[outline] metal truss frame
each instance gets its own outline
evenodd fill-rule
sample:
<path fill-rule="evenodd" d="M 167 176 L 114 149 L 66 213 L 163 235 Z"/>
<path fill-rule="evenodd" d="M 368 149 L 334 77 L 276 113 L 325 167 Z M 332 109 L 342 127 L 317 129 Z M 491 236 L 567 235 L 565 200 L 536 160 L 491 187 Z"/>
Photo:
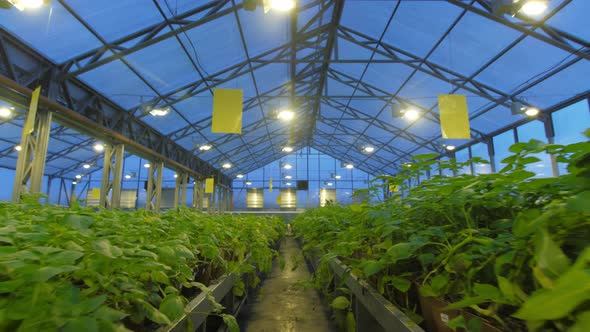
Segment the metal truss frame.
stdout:
<path fill-rule="evenodd" d="M 426 56 L 420 56 L 345 26 L 340 23 L 345 1 L 333 0 L 318 0 L 299 7 L 291 16 L 291 38 L 289 42 L 259 54 L 250 54 L 238 12 L 244 6 L 234 0 L 208 1 L 181 13 L 167 15 L 157 1 L 153 0 L 161 15 L 161 21 L 112 41 L 105 40 L 81 17 L 62 0 L 58 0 L 65 9 L 102 42 L 101 46 L 70 59 L 58 65 L 52 63 L 0 28 L 0 73 L 21 86 L 30 88 L 41 82 L 46 87 L 44 95 L 51 101 L 82 116 L 97 126 L 118 134 L 120 139 L 136 143 L 124 148 L 149 160 L 160 160 L 180 173 L 191 173 L 194 177 L 213 176 L 224 186 L 231 186 L 232 180 L 214 166 L 229 160 L 240 167 L 227 173 L 246 173 L 284 156 L 277 148 L 277 143 L 299 147 L 309 146 L 332 156 L 345 156 L 359 168 L 374 174 L 381 174 L 383 169 L 396 169 L 396 163 L 407 160 L 416 151 L 425 150 L 447 154 L 438 143 L 441 137 L 424 138 L 409 132 L 411 125 L 402 128 L 380 119 L 380 115 L 394 102 L 420 106 L 398 95 L 418 71 L 453 85 L 452 93 L 462 89 L 490 101 L 471 116 L 476 117 L 498 106 L 509 107 L 511 101 L 535 85 L 580 61 L 590 60 L 590 42 L 548 25 L 547 21 L 573 0 L 565 0 L 541 21 L 534 21 L 517 13 L 512 20 L 492 14 L 490 0 L 447 0 L 462 10 L 462 14 L 451 25 Z M 175 109 L 176 104 L 229 81 L 248 74 L 253 81 L 256 96 L 244 101 L 244 112 L 260 111 L 261 120 L 245 125 L 242 136 L 224 135 L 211 142 L 218 155 L 206 162 L 176 142 L 194 136 L 207 140 L 204 130 L 211 125 L 211 116 L 192 122 Z M 429 57 L 466 13 L 472 13 L 503 25 L 523 34 L 468 77 L 431 61 Z M 574 58 L 561 64 L 515 91 L 507 92 L 479 81 L 475 77 L 527 37 L 534 38 L 572 54 Z M 210 75 L 204 75 L 179 37 L 182 33 L 231 14 L 237 22 L 245 60 Z M 197 80 L 167 92 L 157 91 L 124 57 L 170 38 L 176 38 L 198 75 Z M 121 61 L 154 92 L 156 97 L 125 110 L 77 79 L 80 75 L 114 61 Z M 387 91 L 363 81 L 363 76 L 353 77 L 333 68 L 332 63 L 366 63 L 365 71 L 371 63 L 400 63 L 413 69 L 412 73 L 396 91 Z M 146 107 L 169 107 L 187 122 L 185 126 L 165 135 L 141 121 L 146 114 Z M 291 128 L 277 126 L 277 119 L 270 119 L 263 108 L 265 102 L 287 98 L 304 114 Z M 289 64 L 290 82 L 264 92 L 259 91 L 255 71 L 276 62 Z M 338 59 L 337 40 L 344 40 L 379 55 L 382 59 Z M 113 144 L 107 132 L 67 122 L 59 111 L 55 112 L 56 120 L 94 138 Z M 350 102 L 355 98 L 373 98 L 384 102 L 383 108 L 376 113 L 351 107 Z M 328 81 L 336 81 L 363 93 L 363 96 L 330 96 L 327 92 Z M 66 157 L 69 153 L 88 146 L 94 142 L 92 138 L 46 157 L 48 162 Z M 369 156 L 359 153 L 357 145 L 362 141 L 377 142 L 377 151 Z M 391 134 L 390 139 L 383 141 L 366 134 L 372 125 Z M 22 93 L 10 88 L 0 90 L 4 98 L 24 102 Z M 473 142 L 489 142 L 492 134 L 472 128 Z M 440 123 L 434 108 L 421 107 L 425 120 Z M 298 21 L 302 12 L 319 7 L 318 11 L 298 29 Z M 322 104 L 342 112 L 339 118 L 325 117 L 321 111 Z M 415 148 L 408 151 L 396 147 L 395 142 L 399 137 L 416 144 Z M 349 119 L 360 120 L 368 124 L 365 128 L 353 128 L 345 122 Z M 75 170 L 82 161 L 49 176 L 59 177 Z M 386 160 L 378 155 L 380 150 L 396 156 L 396 160 Z M 331 133 L 316 129 L 316 121 L 332 128 Z M 335 135 L 345 135 L 353 138 L 352 142 L 339 142 Z M 222 201 L 224 194 L 211 195 L 211 201 Z M 310 54 L 297 59 L 299 52 L 313 49 Z M 328 13 L 331 20 L 323 22 Z M 9 148 L 0 155 L 10 154 Z M 508 126 L 516 127 L 523 121 Z"/>

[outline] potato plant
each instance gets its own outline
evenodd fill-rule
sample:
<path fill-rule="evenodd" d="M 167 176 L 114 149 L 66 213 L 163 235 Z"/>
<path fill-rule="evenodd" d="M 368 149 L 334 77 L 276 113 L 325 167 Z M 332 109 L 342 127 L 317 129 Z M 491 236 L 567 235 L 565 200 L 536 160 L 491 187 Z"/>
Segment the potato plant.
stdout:
<path fill-rule="evenodd" d="M 450 304 L 446 309 L 463 309 L 479 317 L 468 321 L 462 315 L 449 322 L 450 327 L 479 331 L 484 320 L 505 331 L 590 331 L 590 143 L 586 142 L 565 146 L 544 144 L 535 140 L 513 145 L 509 150 L 514 154 L 502 161 L 507 165 L 495 174 L 444 176 L 436 175 L 416 186 L 408 186 L 409 181 L 436 168 L 446 169 L 455 172 L 469 164 L 434 159 L 434 155 L 418 156 L 397 175 L 380 177 L 367 192 L 375 192 L 396 184 L 400 190 L 382 203 L 371 205 L 330 206 L 308 211 L 295 220 L 292 227 L 305 244 L 304 251 L 318 250 L 325 254 L 323 263 L 336 256 L 352 268 L 352 273 L 367 280 L 388 299 L 402 308 L 409 317 L 420 323 L 418 296 L 441 298 Z M 560 162 L 568 164 L 568 174 L 550 178 L 533 178 L 534 174 L 526 170 L 526 165 L 540 161 L 534 154 L 551 153 Z M 325 285 L 332 276 L 321 267 L 315 277 L 317 285 Z M 486 162 L 475 158 L 472 162 Z"/>
<path fill-rule="evenodd" d="M 270 271 L 275 250 L 270 248 L 284 232 L 284 221 L 275 218 L 243 216 L 211 216 L 183 208 L 161 214 L 144 211 L 119 211 L 97 210 L 77 206 L 70 209 L 39 204 L 36 197 L 31 197 L 22 204 L 0 203 L 0 331 L 109 331 L 150 330 L 169 323 L 183 315 L 185 304 L 199 292 L 208 292 L 207 285 L 225 273 L 248 274 L 256 283 L 255 266 L 262 271 Z M 215 304 L 219 315 L 236 329 L 234 317 L 221 313 L 222 306 Z M 243 293 L 243 284 L 238 283 L 234 292 Z"/>

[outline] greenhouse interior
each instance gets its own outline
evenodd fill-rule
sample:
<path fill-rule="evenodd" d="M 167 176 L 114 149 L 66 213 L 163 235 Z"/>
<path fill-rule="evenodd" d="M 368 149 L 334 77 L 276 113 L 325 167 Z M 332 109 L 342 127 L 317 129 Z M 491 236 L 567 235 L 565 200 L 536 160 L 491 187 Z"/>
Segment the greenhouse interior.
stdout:
<path fill-rule="evenodd" d="M 0 331 L 186 331 L 313 332 L 590 331 L 590 24 L 587 0 L 0 0 L 0 182 L 4 188 L 0 190 Z"/>

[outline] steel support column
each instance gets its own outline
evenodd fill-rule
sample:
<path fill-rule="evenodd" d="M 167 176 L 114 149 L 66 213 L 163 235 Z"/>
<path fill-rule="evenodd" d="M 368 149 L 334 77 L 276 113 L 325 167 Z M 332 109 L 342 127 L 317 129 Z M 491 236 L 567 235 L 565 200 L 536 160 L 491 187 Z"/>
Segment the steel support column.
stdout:
<path fill-rule="evenodd" d="M 198 210 L 199 211 L 203 211 L 204 193 L 203 187 L 204 181 L 200 180 L 201 179 L 196 179 L 194 183 L 193 198 L 193 202 L 192 207 Z"/>
<path fill-rule="evenodd" d="M 41 193 L 42 183 L 51 127 L 52 113 L 46 109 L 37 111 L 38 100 L 34 100 L 31 105 L 31 109 L 27 115 L 23 129 L 21 140 L 21 150 L 18 157 L 15 175 L 12 197 L 13 202 L 18 203 L 23 193 Z"/>
<path fill-rule="evenodd" d="M 159 211 L 161 206 L 162 187 L 164 163 L 162 162 L 150 162 L 150 167 L 148 173 L 147 193 L 146 202 L 146 210 Z"/>
<path fill-rule="evenodd" d="M 188 181 L 188 174 L 184 173 L 179 173 L 176 178 L 176 182 L 174 196 L 174 206 L 175 208 L 181 206 L 186 206 L 186 196 Z"/>
<path fill-rule="evenodd" d="M 118 144 L 114 145 L 106 144 L 104 152 L 104 161 L 99 206 L 106 208 L 120 208 L 121 191 L 124 155 L 124 144 Z M 111 193 L 110 198 L 109 197 L 109 192 Z"/>

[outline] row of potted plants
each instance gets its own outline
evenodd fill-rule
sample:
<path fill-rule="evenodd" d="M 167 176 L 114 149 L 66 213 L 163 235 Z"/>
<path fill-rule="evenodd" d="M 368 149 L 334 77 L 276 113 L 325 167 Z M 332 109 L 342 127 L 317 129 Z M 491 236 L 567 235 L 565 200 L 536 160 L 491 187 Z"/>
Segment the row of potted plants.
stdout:
<path fill-rule="evenodd" d="M 0 203 L 0 331 L 103 331 L 152 330 L 169 324 L 184 314 L 185 306 L 191 298 L 202 292 L 209 292 L 207 285 L 227 273 L 248 274 L 254 287 L 258 281 L 255 271 L 269 271 L 276 251 L 271 248 L 284 232 L 284 221 L 269 217 L 208 215 L 186 209 L 175 210 L 160 214 L 143 211 L 120 211 L 96 210 L 76 206 L 70 209 L 39 204 L 36 197 L 30 197 L 22 204 Z M 215 303 L 216 311 L 231 328 L 238 329 L 234 317 L 223 313 L 221 305 Z M 235 294 L 243 293 L 244 283 L 238 280 L 234 289 Z"/>
<path fill-rule="evenodd" d="M 521 331 L 590 331 L 590 142 L 585 142 L 564 146 L 533 141 L 515 144 L 509 149 L 513 154 L 502 161 L 506 166 L 497 173 L 490 174 L 446 176 L 435 175 L 416 186 L 408 186 L 410 181 L 438 169 L 456 173 L 470 162 L 486 163 L 479 158 L 463 163 L 452 160 L 436 160 L 434 155 L 417 156 L 395 176 L 382 176 L 366 191 L 370 194 L 391 188 L 399 189 L 381 203 L 326 207 L 308 211 L 293 222 L 293 228 L 305 243 L 304 252 L 319 251 L 325 254 L 324 264 L 332 257 L 337 257 L 350 267 L 353 274 L 366 280 L 416 322 L 431 331 L 446 331 L 451 329 Z M 549 178 L 535 178 L 534 173 L 527 170 L 527 165 L 538 162 L 540 153 L 551 154 L 557 162 L 568 163 L 568 174 Z M 325 269 L 315 275 L 316 285 L 324 285 L 331 276 Z M 335 306 L 343 310 L 341 296 Z"/>

